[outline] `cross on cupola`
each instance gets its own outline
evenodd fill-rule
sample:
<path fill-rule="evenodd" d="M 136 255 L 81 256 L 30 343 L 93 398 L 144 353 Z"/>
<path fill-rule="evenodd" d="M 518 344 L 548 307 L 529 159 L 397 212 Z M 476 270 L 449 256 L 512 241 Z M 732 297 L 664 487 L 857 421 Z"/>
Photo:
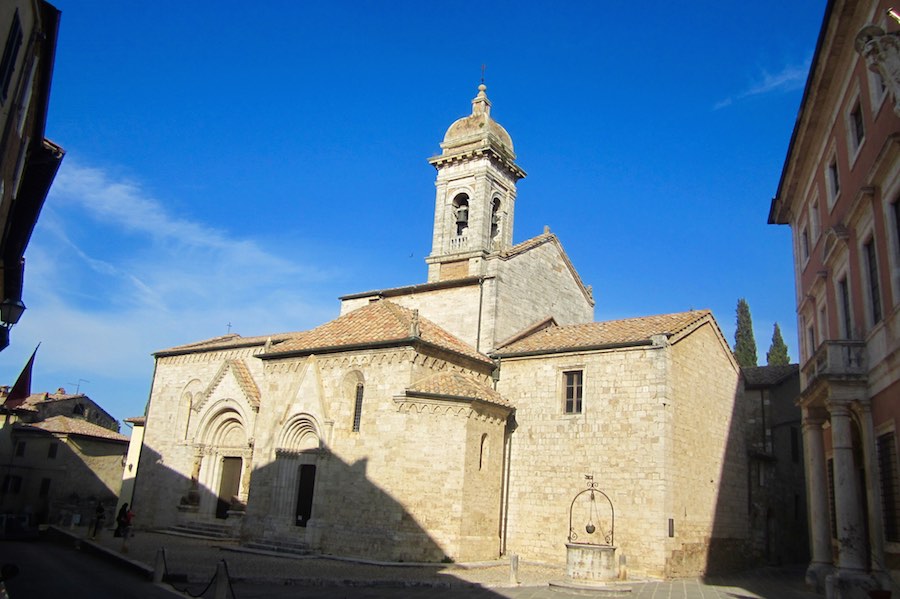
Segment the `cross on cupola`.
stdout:
<path fill-rule="evenodd" d="M 428 282 L 473 276 L 485 275 L 483 257 L 511 248 L 514 209 L 516 194 L 516 182 L 526 174 L 516 163 L 512 140 L 506 130 L 490 116 L 491 103 L 486 94 L 486 86 L 482 82 L 472 103 L 472 113 L 454 122 L 447 131 L 441 144 L 442 153 L 428 160 L 437 170 L 435 211 L 432 253 L 426 260 L 429 266 Z"/>

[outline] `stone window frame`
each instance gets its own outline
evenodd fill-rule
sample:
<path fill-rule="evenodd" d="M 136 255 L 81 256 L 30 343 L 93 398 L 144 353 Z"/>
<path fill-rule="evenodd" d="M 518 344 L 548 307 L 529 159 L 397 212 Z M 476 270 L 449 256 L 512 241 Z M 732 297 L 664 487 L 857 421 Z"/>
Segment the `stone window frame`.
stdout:
<path fill-rule="evenodd" d="M 887 244 L 888 264 L 890 275 L 890 284 L 892 293 L 893 305 L 900 303 L 900 173 L 897 173 L 892 181 L 886 183 L 882 191 L 883 216 L 885 223 L 885 229 L 887 233 Z"/>
<path fill-rule="evenodd" d="M 827 158 L 824 162 L 824 173 L 828 210 L 831 212 L 839 199 L 841 191 L 841 175 L 837 152 L 833 141 L 831 147 L 826 154 Z"/>
<path fill-rule="evenodd" d="M 884 294 L 880 278 L 878 250 L 878 246 L 873 227 L 860 236 L 859 247 L 860 272 L 862 273 L 862 289 L 865 300 L 864 307 L 867 329 L 871 331 L 884 320 L 885 316 Z"/>
<path fill-rule="evenodd" d="M 560 411 L 565 416 L 579 416 L 586 413 L 584 392 L 585 386 L 585 368 L 584 364 L 576 364 L 558 368 L 559 374 L 558 378 L 559 384 L 559 388 L 558 395 L 560 403 Z M 580 396 L 577 404 L 573 406 L 573 410 L 568 412 L 567 408 L 568 400 L 567 396 L 568 384 L 568 373 L 580 373 Z M 576 405 L 579 409 L 574 411 Z"/>
<path fill-rule="evenodd" d="M 851 279 L 850 278 L 849 265 L 846 261 L 839 266 L 835 268 L 834 273 L 833 281 L 836 311 L 838 319 L 838 333 L 842 339 L 849 340 L 854 339 L 854 314 Z"/>
<path fill-rule="evenodd" d="M 844 113 L 844 120 L 848 154 L 848 159 L 849 167 L 852 169 L 866 141 L 868 129 L 866 122 L 866 116 L 858 82 L 857 82 L 853 91 L 849 94 L 849 98 Z"/>
<path fill-rule="evenodd" d="M 822 234 L 820 206 L 818 192 L 816 192 L 809 204 L 809 229 L 811 232 L 810 240 L 811 244 L 811 248 L 814 248 Z"/>

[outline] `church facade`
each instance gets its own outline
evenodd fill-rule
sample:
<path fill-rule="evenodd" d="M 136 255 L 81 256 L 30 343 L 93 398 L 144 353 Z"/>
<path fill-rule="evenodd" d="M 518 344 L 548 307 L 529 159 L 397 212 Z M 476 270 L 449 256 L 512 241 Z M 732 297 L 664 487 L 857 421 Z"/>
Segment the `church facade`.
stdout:
<path fill-rule="evenodd" d="M 512 242 L 517 181 L 526 175 L 517 163 L 510 135 L 491 116 L 484 85 L 472 102 L 472 113 L 452 123 L 432 164 L 437 170 L 433 239 L 426 283 L 342 296 L 340 317 L 309 331 L 253 337 L 230 335 L 158 351 L 133 501 L 145 527 L 216 524 L 247 543 L 291 545 L 325 553 L 399 561 L 481 561 L 511 554 L 548 562 L 565 561 L 567 541 L 616 545 L 631 570 L 657 576 L 693 575 L 726 566 L 749 553 L 746 446 L 739 396 L 740 371 L 711 313 L 705 310 L 594 323 L 594 300 L 555 235 L 547 231 L 523 242 Z M 586 475 L 609 498 L 610 510 L 581 512 L 572 499 L 585 488 Z"/>

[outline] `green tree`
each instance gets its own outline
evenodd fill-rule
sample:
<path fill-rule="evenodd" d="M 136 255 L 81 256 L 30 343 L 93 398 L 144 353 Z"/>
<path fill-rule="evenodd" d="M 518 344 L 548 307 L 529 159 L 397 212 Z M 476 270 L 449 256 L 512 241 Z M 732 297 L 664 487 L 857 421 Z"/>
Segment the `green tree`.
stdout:
<path fill-rule="evenodd" d="M 787 365 L 791 362 L 788 353 L 788 349 L 783 339 L 779 326 L 776 321 L 774 328 L 771 345 L 766 355 L 768 365 L 772 366 L 781 365 Z"/>
<path fill-rule="evenodd" d="M 747 302 L 744 298 L 739 298 L 736 311 L 737 317 L 737 324 L 735 334 L 735 341 L 734 354 L 737 361 L 741 367 L 753 367 L 757 366 L 757 348 L 752 328 L 752 321 L 749 306 Z"/>

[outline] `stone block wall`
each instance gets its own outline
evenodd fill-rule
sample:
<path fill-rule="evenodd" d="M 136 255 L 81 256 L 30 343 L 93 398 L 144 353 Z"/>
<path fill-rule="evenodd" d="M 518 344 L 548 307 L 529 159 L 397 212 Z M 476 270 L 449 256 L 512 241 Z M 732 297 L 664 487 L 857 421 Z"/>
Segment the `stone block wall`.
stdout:
<path fill-rule="evenodd" d="M 262 363 L 253 356 L 261 347 L 252 347 L 158 358 L 146 422 L 143 448 L 140 457 L 139 474 L 134 491 L 134 505 L 145 513 L 137 526 L 166 527 L 174 525 L 178 519 L 178 507 L 191 489 L 191 479 L 196 476 L 201 484 L 206 483 L 207 489 L 202 489 L 206 508 L 210 505 L 217 490 L 211 483 L 215 480 L 216 457 L 210 455 L 202 460 L 203 466 L 198 468 L 201 452 L 197 445 L 204 442 L 204 427 L 212 423 L 216 414 L 229 410 L 241 416 L 243 441 L 242 453 L 250 453 L 255 427 L 255 409 L 230 372 L 222 372 L 227 360 L 240 360 L 257 383 L 262 379 Z M 249 482 L 249 460 L 245 460 L 244 483 Z M 208 509 L 201 516 L 213 518 Z"/>
<path fill-rule="evenodd" d="M 667 485 L 666 408 L 672 393 L 667 377 L 667 350 L 663 347 L 647 347 L 502 360 L 499 389 L 516 407 L 516 428 L 511 437 L 508 506 L 506 533 L 506 552 L 520 554 L 523 558 L 564 563 L 569 526 L 569 509 L 574 495 L 585 488 L 585 474 L 592 474 L 600 489 L 609 496 L 615 509 L 615 542 L 632 571 L 660 575 L 664 569 L 664 539 Z M 564 414 L 563 371 L 583 369 L 583 414 Z M 581 534 L 585 523 L 575 521 L 572 526 Z"/>
<path fill-rule="evenodd" d="M 587 298 L 567 265 L 558 245 L 551 241 L 508 259 L 490 258 L 489 272 L 496 275 L 496 293 L 490 299 L 492 303 L 487 311 L 495 313 L 496 322 L 494 326 L 491 347 L 537 322 L 553 315 L 559 325 L 587 323 L 593 320 L 593 305 Z"/>
<path fill-rule="evenodd" d="M 671 510 L 667 517 L 674 519 L 674 537 L 667 539 L 667 575 L 678 576 L 694 575 L 729 567 L 727 562 L 740 554 L 748 540 L 747 511 L 747 469 L 745 421 L 737 401 L 738 385 L 738 369 L 729 355 L 730 351 L 715 326 L 709 321 L 671 345 L 674 396 L 670 408 L 672 420 L 673 492 Z"/>

